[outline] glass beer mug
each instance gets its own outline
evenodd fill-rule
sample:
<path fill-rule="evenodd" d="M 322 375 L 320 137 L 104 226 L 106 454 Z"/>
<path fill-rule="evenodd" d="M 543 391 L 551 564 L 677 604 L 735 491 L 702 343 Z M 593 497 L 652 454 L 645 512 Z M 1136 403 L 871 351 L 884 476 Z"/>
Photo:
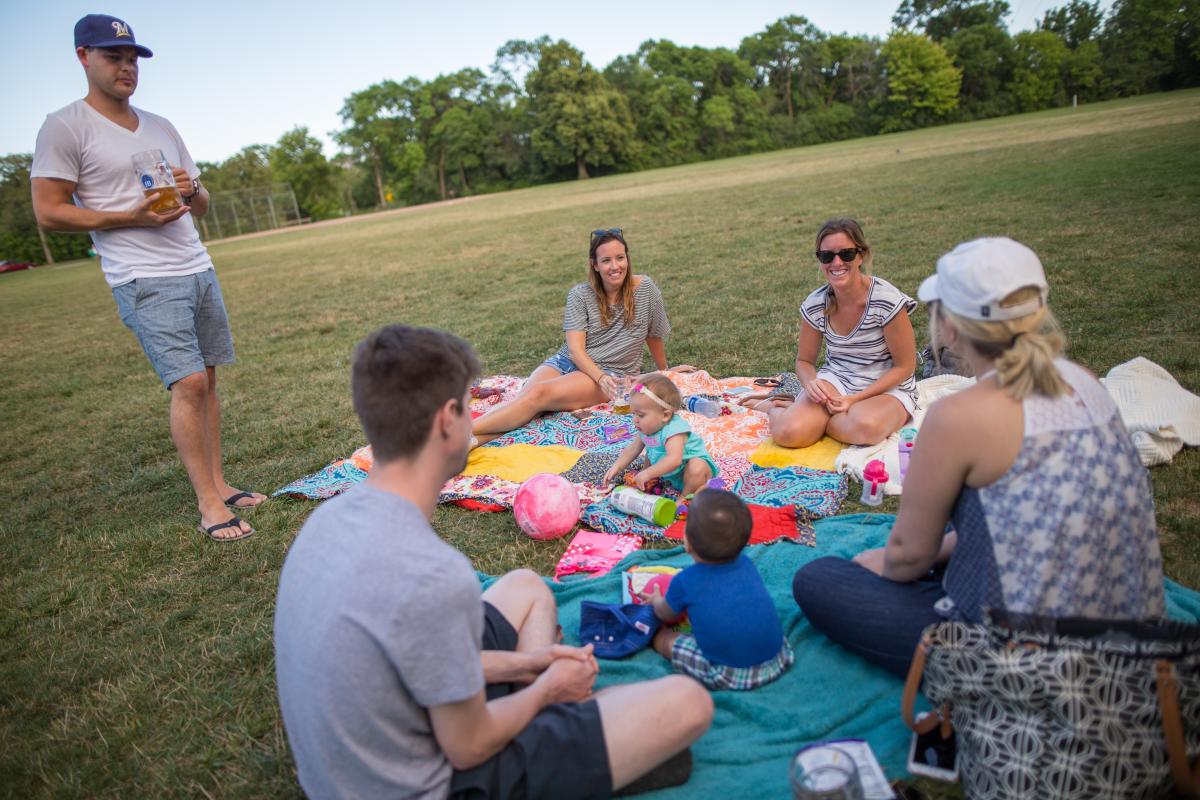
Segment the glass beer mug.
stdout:
<path fill-rule="evenodd" d="M 164 214 L 179 208 L 184 204 L 174 179 L 171 167 L 167 162 L 161 149 L 152 149 L 132 155 L 133 168 L 146 197 L 155 197 L 150 207 L 155 213 Z"/>

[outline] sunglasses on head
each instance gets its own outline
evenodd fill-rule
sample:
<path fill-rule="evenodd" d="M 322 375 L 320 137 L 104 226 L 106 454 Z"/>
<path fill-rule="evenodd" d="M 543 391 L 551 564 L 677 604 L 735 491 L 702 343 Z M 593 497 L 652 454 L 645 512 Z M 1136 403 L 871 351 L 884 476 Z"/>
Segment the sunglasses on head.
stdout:
<path fill-rule="evenodd" d="M 841 259 L 842 262 L 849 263 L 862 252 L 862 248 L 854 247 L 837 250 L 817 250 L 815 254 L 818 260 L 823 264 L 829 264 L 833 262 L 835 256 Z"/>
<path fill-rule="evenodd" d="M 596 229 L 591 232 L 591 237 L 596 238 L 608 235 L 618 236 L 618 237 L 622 236 L 623 232 L 622 228 L 615 228 L 603 229 Z"/>

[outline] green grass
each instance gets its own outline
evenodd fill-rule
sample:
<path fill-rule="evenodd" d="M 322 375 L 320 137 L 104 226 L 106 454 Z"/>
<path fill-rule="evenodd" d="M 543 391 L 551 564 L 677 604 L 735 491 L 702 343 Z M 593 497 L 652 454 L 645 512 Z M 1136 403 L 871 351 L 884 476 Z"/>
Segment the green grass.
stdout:
<path fill-rule="evenodd" d="M 239 364 L 222 370 L 226 463 L 235 484 L 270 491 L 351 451 L 363 441 L 348 400 L 348 358 L 354 343 L 377 326 L 397 321 L 446 327 L 473 341 L 491 373 L 527 373 L 559 344 L 565 290 L 583 275 L 588 230 L 622 225 L 630 238 L 633 263 L 662 286 L 675 331 L 667 344 L 671 362 L 692 362 L 718 375 L 773 373 L 793 363 L 798 302 L 818 284 L 811 237 L 824 218 L 847 214 L 861 219 L 876 252 L 876 272 L 911 292 L 954 243 L 983 234 L 1012 234 L 1042 255 L 1052 283 L 1051 301 L 1069 336 L 1071 356 L 1100 374 L 1133 356 L 1144 355 L 1167 367 L 1190 391 L 1200 390 L 1200 295 L 1196 255 L 1200 248 L 1200 92 L 1191 91 L 494 195 L 212 246 L 238 343 Z M 289 544 L 314 504 L 279 500 L 252 514 L 259 535 L 239 545 L 217 546 L 196 534 L 192 494 L 167 434 L 166 397 L 118 315 L 95 262 L 79 262 L 0 277 L 2 461 L 0 536 L 4 565 L 0 586 L 0 792 L 12 796 L 286 796 L 298 793 L 276 706 L 270 631 L 277 574 Z M 1191 449 L 1152 473 L 1167 573 L 1188 586 L 1200 586 L 1200 455 Z M 438 509 L 433 525 L 486 572 L 529 566 L 548 574 L 565 544 L 531 542 L 517 531 L 510 516 Z M 925 314 L 914 319 L 919 339 L 927 335 Z"/>

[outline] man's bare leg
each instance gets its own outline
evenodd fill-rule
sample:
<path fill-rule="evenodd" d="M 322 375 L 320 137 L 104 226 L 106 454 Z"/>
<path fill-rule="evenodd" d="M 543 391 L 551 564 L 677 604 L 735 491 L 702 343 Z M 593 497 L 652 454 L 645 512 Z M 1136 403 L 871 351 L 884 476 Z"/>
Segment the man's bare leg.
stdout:
<path fill-rule="evenodd" d="M 651 681 L 613 686 L 596 694 L 596 701 L 599 707 L 614 789 L 624 787 L 686 748 L 708 730 L 713 716 L 713 704 L 709 691 L 692 678 L 681 675 L 674 675 Z"/>
<path fill-rule="evenodd" d="M 170 385 L 170 423 L 171 435 L 196 495 L 202 526 L 206 528 L 228 521 L 233 514 L 226 506 L 213 476 L 209 422 L 209 378 L 207 372 L 195 372 Z M 214 533 L 215 538 L 232 538 L 251 531 L 250 526 L 243 521 L 240 528 L 225 528 Z"/>
<path fill-rule="evenodd" d="M 221 415 L 219 395 L 217 389 L 216 367 L 210 366 L 206 368 L 209 390 L 207 404 L 207 429 L 214 485 L 223 500 L 242 492 L 226 482 L 223 472 L 221 441 Z M 266 500 L 266 496 L 259 493 L 251 492 L 252 498 L 241 498 L 237 503 L 237 509 L 252 509 Z"/>
<path fill-rule="evenodd" d="M 482 598 L 500 611 L 518 633 L 517 652 L 528 652 L 557 643 L 558 639 L 557 608 L 553 594 L 541 577 L 531 570 L 523 569 L 505 574 L 483 593 Z"/>

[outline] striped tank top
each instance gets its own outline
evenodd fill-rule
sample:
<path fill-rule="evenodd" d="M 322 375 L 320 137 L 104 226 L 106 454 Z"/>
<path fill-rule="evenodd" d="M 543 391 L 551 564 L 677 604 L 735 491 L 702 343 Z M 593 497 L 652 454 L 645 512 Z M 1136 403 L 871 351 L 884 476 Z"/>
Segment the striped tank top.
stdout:
<path fill-rule="evenodd" d="M 825 364 L 820 368 L 835 375 L 851 393 L 863 391 L 893 366 L 893 360 L 884 337 L 884 327 L 900 313 L 911 314 L 917 307 L 916 301 L 885 280 L 869 275 L 871 281 L 866 308 L 858 325 L 846 335 L 839 334 L 826 325 L 826 305 L 829 286 L 825 285 L 812 292 L 803 303 L 800 310 L 804 321 L 823 334 L 826 349 Z M 911 374 L 895 388 L 911 396 L 915 404 L 917 394 L 915 377 Z"/>

